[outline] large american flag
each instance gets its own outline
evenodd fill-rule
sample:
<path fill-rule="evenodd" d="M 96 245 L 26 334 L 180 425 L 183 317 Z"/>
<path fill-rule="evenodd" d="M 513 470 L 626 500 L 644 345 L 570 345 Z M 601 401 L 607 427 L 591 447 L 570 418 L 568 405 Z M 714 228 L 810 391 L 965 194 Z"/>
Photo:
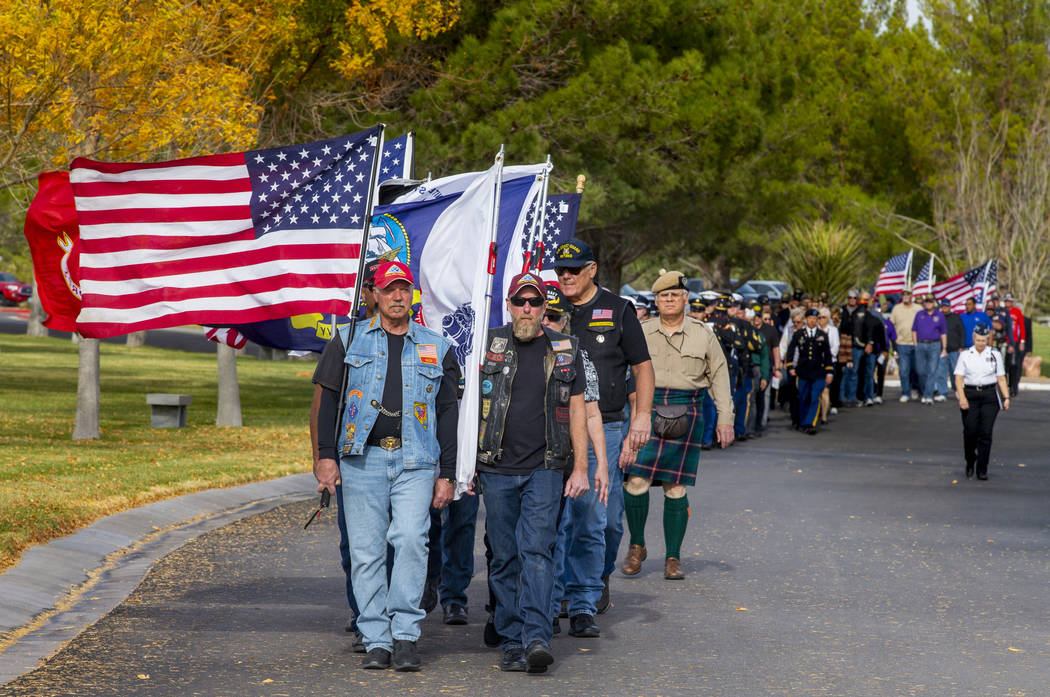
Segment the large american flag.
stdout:
<path fill-rule="evenodd" d="M 543 245 L 543 258 L 537 258 L 535 246 L 532 262 L 534 267 L 538 268 L 544 281 L 557 280 L 554 271 L 554 252 L 561 243 L 575 236 L 575 232 L 581 198 L 581 194 L 560 194 L 547 196 L 543 232 L 537 231 L 535 242 Z M 538 201 L 535 201 L 530 207 L 526 217 L 524 229 L 526 233 L 522 240 L 522 254 L 527 252 L 530 231 L 533 227 Z"/>
<path fill-rule="evenodd" d="M 376 158 L 384 127 L 380 125 L 357 134 L 301 145 L 156 163 L 109 163 L 77 158 L 70 167 L 81 238 L 80 266 L 83 307 L 76 326 L 83 336 L 98 338 L 185 324 L 239 324 L 309 313 L 350 314 L 376 177 Z"/>
<path fill-rule="evenodd" d="M 913 252 L 909 252 L 891 257 L 884 265 L 880 271 L 874 287 L 874 295 L 901 292 L 906 286 L 907 276 Z"/>
<path fill-rule="evenodd" d="M 987 296 L 992 291 L 996 289 L 997 279 L 997 260 L 991 260 L 984 264 L 949 278 L 933 287 L 933 293 L 940 299 L 947 298 L 951 303 L 953 311 L 960 312 L 965 309 L 965 301 L 969 298 L 974 298 L 978 309 L 983 310 Z"/>
<path fill-rule="evenodd" d="M 918 297 L 932 292 L 932 278 L 934 257 L 931 255 L 928 261 L 920 270 L 916 276 L 913 285 L 913 294 Z"/>

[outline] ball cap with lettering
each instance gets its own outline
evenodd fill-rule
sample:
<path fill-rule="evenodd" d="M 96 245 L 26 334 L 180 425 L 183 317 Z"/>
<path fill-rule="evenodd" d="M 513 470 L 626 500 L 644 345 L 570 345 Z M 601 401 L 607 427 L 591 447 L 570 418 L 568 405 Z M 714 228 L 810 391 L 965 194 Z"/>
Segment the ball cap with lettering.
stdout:
<path fill-rule="evenodd" d="M 415 286 L 415 282 L 409 267 L 402 263 L 397 261 L 390 261 L 384 263 L 375 270 L 374 279 L 374 286 L 380 289 L 384 289 L 394 282 L 399 281 L 407 282 L 411 286 Z"/>
<path fill-rule="evenodd" d="M 554 256 L 554 266 L 558 267 L 579 268 L 587 265 L 595 260 L 592 248 L 585 242 L 577 238 L 571 238 L 557 247 Z"/>
<path fill-rule="evenodd" d="M 376 272 L 386 261 L 381 259 L 374 259 L 365 263 L 363 279 L 365 284 L 373 284 Z"/>
<path fill-rule="evenodd" d="M 560 313 L 564 313 L 568 312 L 568 304 L 564 296 L 557 285 L 553 283 L 546 283 L 547 311 L 552 311 Z M 632 307 L 634 306 L 632 300 Z"/>
<path fill-rule="evenodd" d="M 515 297 L 523 288 L 528 287 L 534 288 L 538 292 L 540 296 L 546 298 L 547 292 L 546 286 L 538 274 L 531 272 L 527 272 L 516 275 L 512 278 L 508 289 L 507 298 Z"/>
<path fill-rule="evenodd" d="M 680 289 L 685 289 L 685 278 L 684 274 L 678 271 L 669 271 L 662 274 L 652 285 L 651 290 L 654 294 L 667 290 Z"/>

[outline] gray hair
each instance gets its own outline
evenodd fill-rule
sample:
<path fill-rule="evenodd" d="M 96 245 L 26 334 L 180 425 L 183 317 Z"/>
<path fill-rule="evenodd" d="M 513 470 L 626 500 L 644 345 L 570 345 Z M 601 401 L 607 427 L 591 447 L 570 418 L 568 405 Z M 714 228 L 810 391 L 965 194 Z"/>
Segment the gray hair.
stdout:
<path fill-rule="evenodd" d="M 790 318 L 793 320 L 797 318 L 804 317 L 805 309 L 800 306 L 791 310 L 790 314 Z"/>

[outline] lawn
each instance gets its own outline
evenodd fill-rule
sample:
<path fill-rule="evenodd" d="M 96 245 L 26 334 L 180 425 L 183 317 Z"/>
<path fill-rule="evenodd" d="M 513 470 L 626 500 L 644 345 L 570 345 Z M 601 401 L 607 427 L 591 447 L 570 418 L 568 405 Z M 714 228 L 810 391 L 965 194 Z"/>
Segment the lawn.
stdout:
<path fill-rule="evenodd" d="M 231 486 L 311 470 L 308 421 L 313 363 L 297 361 L 271 362 L 242 356 L 237 363 L 244 427 L 238 428 L 215 427 L 217 388 L 215 355 L 101 344 L 101 439 L 75 442 L 71 438 L 75 411 L 78 352 L 68 340 L 0 335 L 0 368 L 3 378 L 0 436 L 0 571 L 14 564 L 26 547 L 66 535 L 105 515 L 200 489 Z M 151 429 L 145 395 L 151 392 L 191 394 L 193 402 L 189 410 L 186 429 Z"/>
<path fill-rule="evenodd" d="M 1033 337 L 1035 341 L 1035 354 L 1042 356 L 1041 375 L 1044 377 L 1050 377 L 1050 327 L 1037 325 L 1033 324 Z"/>

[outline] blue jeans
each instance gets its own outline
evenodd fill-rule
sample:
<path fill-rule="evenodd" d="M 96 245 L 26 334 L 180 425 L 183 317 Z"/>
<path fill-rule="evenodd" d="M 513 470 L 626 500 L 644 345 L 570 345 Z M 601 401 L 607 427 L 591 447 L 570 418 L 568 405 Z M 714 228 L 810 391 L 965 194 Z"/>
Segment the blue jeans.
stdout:
<path fill-rule="evenodd" d="M 344 506 L 350 549 L 352 582 L 360 610 L 357 623 L 367 649 L 380 648 L 391 650 L 393 639 L 417 641 L 425 614 L 419 607 L 426 574 L 430 503 L 433 495 L 434 467 L 404 470 L 401 450 L 388 451 L 377 447 L 366 447 L 363 455 L 344 457 L 340 463 Z M 388 583 L 386 563 L 388 541 L 394 550 L 393 569 Z"/>
<path fill-rule="evenodd" d="M 920 378 L 920 384 L 922 397 L 928 399 L 932 398 L 934 393 L 937 374 L 938 363 L 940 358 L 941 344 L 937 342 L 919 342 L 916 347 L 917 368 Z"/>
<path fill-rule="evenodd" d="M 440 536 L 441 563 L 438 589 L 441 605 L 446 608 L 452 605 L 467 606 L 466 591 L 474 572 L 474 555 L 476 520 L 479 504 L 478 497 L 465 494 L 458 500 L 452 501 L 443 511 L 439 512 L 439 520 L 443 518 Z"/>
<path fill-rule="evenodd" d="M 748 368 L 741 381 L 741 386 L 733 395 L 733 400 L 735 413 L 734 418 L 734 429 L 735 437 L 739 437 L 747 434 L 747 419 L 750 412 L 753 382 L 750 373 L 750 368 Z"/>
<path fill-rule="evenodd" d="M 858 384 L 858 376 L 857 349 L 852 349 L 852 368 L 843 364 L 840 388 L 840 401 L 844 404 L 850 404 L 857 400 Z"/>
<path fill-rule="evenodd" d="M 596 614 L 596 605 L 604 588 L 602 577 L 605 567 L 608 512 L 613 506 L 613 494 L 611 490 L 609 509 L 598 500 L 594 487 L 594 476 L 598 465 L 592 450 L 589 446 L 588 461 L 588 476 L 590 487 L 586 493 L 577 498 L 566 501 L 559 529 L 555 557 L 555 581 L 550 620 L 556 616 L 563 597 L 567 598 L 569 615 Z M 617 466 L 622 442 L 612 434 L 622 433 L 622 421 L 605 423 L 606 450 L 610 468 Z M 619 490 L 617 548 L 622 535 L 622 519 L 623 507 L 621 474 Z"/>
<path fill-rule="evenodd" d="M 954 351 L 949 351 L 946 356 L 939 359 L 937 374 L 935 391 L 946 396 L 950 394 L 953 390 L 954 382 L 954 372 L 959 356 L 958 352 Z"/>
<path fill-rule="evenodd" d="M 609 576 L 615 569 L 619 547 L 623 536 L 624 524 L 623 472 L 618 463 L 624 439 L 629 431 L 630 418 L 628 413 L 627 421 L 604 423 L 604 431 L 606 442 L 606 452 L 609 468 L 609 484 L 605 534 L 605 560 L 602 576 Z M 593 452 L 589 452 L 589 458 L 593 458 Z"/>
<path fill-rule="evenodd" d="M 717 422 L 717 410 L 709 392 L 705 394 L 702 404 L 702 411 L 703 427 L 702 444 L 709 445 L 713 444 Z"/>
<path fill-rule="evenodd" d="M 336 485 L 335 499 L 337 506 L 337 520 L 340 537 L 339 548 L 341 560 L 341 565 L 345 575 L 345 588 L 349 606 L 353 614 L 350 624 L 350 630 L 356 632 L 359 609 L 354 594 L 353 589 L 349 548 L 349 543 L 345 518 L 343 514 L 342 495 L 342 485 Z"/>
<path fill-rule="evenodd" d="M 904 345 L 897 344 L 898 357 L 898 371 L 901 387 L 901 396 L 909 396 L 912 388 L 911 378 L 912 372 L 913 362 L 917 358 L 916 353 L 916 346 Z M 919 369 L 919 374 L 922 374 L 921 369 Z"/>
<path fill-rule="evenodd" d="M 553 553 L 557 535 L 557 515 L 563 490 L 564 479 L 561 470 L 539 469 L 528 475 L 505 475 L 482 472 L 480 478 L 486 509 L 486 530 L 493 554 L 489 572 L 490 586 L 495 597 L 494 626 L 502 638 L 502 649 L 524 647 L 537 640 L 549 645 L 552 638 L 552 620 L 550 612 L 554 581 Z"/>
<path fill-rule="evenodd" d="M 858 371 L 857 380 L 861 379 L 860 371 L 863 370 L 861 388 L 858 388 L 857 401 L 873 399 L 874 395 L 874 375 L 877 357 L 875 353 L 867 354 L 862 349 L 856 348 L 852 348 L 852 356 L 855 370 Z"/>

